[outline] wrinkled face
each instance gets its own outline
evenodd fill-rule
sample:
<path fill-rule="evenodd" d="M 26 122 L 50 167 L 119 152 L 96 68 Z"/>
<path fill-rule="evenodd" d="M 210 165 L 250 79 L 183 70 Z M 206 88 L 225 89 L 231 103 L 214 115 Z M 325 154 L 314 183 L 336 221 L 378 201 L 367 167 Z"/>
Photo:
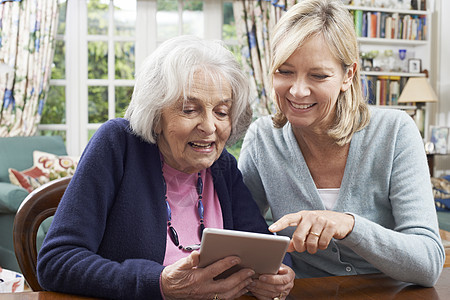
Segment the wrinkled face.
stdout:
<path fill-rule="evenodd" d="M 160 123 L 155 131 L 159 135 L 157 144 L 163 156 L 165 163 L 178 170 L 187 173 L 194 173 L 209 167 L 218 159 L 231 133 L 231 120 L 232 92 L 231 85 L 222 79 L 220 84 L 212 80 L 210 76 L 205 76 L 203 71 L 199 71 L 194 74 L 194 80 L 186 99 L 179 99 L 173 106 L 163 109 Z"/>
<path fill-rule="evenodd" d="M 280 66 L 273 76 L 273 85 L 280 108 L 294 128 L 303 128 L 308 127 L 313 130 L 327 128 L 333 123 L 337 98 L 341 91 L 345 91 L 350 87 L 355 65 L 346 72 L 344 72 L 341 64 L 332 54 L 321 34 L 312 37 L 308 40 L 287 59 L 285 63 Z"/>

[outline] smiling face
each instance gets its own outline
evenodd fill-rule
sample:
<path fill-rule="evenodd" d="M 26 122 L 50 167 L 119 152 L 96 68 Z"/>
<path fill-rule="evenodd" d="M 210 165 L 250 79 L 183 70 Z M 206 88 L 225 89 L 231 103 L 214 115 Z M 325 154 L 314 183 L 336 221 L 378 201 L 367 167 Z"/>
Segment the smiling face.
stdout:
<path fill-rule="evenodd" d="M 325 132 L 334 122 L 336 103 L 338 96 L 341 91 L 345 91 L 350 87 L 353 74 L 353 68 L 348 68 L 347 72 L 343 71 L 342 64 L 334 57 L 325 41 L 321 35 L 317 35 L 310 38 L 285 61 L 277 70 L 273 76 L 273 84 L 279 106 L 280 109 L 295 129 L 298 128 L 308 128 L 317 132 Z"/>
<path fill-rule="evenodd" d="M 219 84 L 209 76 L 205 76 L 203 71 L 199 71 L 194 74 L 193 83 L 187 94 L 186 100 L 180 99 L 172 106 L 163 109 L 160 123 L 155 131 L 159 135 L 157 144 L 163 156 L 165 163 L 178 170 L 187 173 L 194 173 L 209 167 L 218 159 L 231 133 L 231 122 L 232 90 L 230 84 L 224 80 Z"/>

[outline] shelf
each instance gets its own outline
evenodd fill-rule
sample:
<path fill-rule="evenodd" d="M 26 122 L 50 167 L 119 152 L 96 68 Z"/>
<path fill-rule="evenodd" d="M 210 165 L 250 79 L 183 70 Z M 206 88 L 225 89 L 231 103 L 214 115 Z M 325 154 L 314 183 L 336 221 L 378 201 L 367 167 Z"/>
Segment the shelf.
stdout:
<path fill-rule="evenodd" d="M 416 110 L 417 108 L 416 106 L 412 105 L 372 105 L 380 108 L 393 109 L 410 110 Z"/>
<path fill-rule="evenodd" d="M 347 5 L 346 8 L 350 10 L 355 10 L 370 11 L 377 12 L 396 13 L 400 14 L 419 15 L 430 15 L 431 13 L 430 11 L 416 10 L 395 9 L 389 8 L 375 7 L 357 6 Z"/>
<path fill-rule="evenodd" d="M 406 46 L 418 46 L 427 45 L 428 41 L 426 40 L 415 40 L 397 39 L 377 38 L 358 37 L 357 39 L 359 43 L 368 44 L 373 44 L 384 45 L 389 44 L 393 45 Z"/>
<path fill-rule="evenodd" d="M 388 76 L 407 77 L 424 77 L 427 75 L 424 73 L 412 73 L 398 72 L 394 72 L 374 71 L 361 71 L 361 75 L 372 76 Z"/>
<path fill-rule="evenodd" d="M 381 53 L 386 50 L 390 50 L 396 53 L 401 49 L 406 49 L 407 53 L 406 59 L 415 58 L 421 60 L 421 70 L 428 70 L 431 66 L 432 30 L 433 6 L 427 2 L 427 10 L 402 9 L 367 6 L 361 6 L 345 5 L 352 15 L 357 36 L 358 45 L 361 53 L 373 51 Z M 383 109 L 396 109 L 406 111 L 412 118 L 417 118 L 418 107 L 422 107 L 422 103 L 403 103 L 395 105 L 389 105 L 389 103 L 397 103 L 398 98 L 410 77 L 426 77 L 426 73 L 416 73 L 393 71 L 363 71 L 376 69 L 395 70 L 407 70 L 404 61 L 399 68 L 400 63 L 384 56 L 379 56 L 372 59 L 361 60 L 361 64 L 367 68 L 361 67 L 361 77 L 365 96 L 370 105 Z M 428 131 L 428 122 L 425 115 L 424 128 L 420 129 L 422 134 Z M 379 3 L 382 1 L 372 1 L 372 3 Z M 398 54 L 393 58 L 398 59 Z M 414 39 L 419 37 L 424 39 Z"/>

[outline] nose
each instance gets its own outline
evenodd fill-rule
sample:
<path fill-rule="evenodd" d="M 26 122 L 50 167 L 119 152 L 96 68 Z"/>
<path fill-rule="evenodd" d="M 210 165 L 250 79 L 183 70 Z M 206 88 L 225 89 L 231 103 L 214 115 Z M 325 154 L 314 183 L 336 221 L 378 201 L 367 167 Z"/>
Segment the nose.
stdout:
<path fill-rule="evenodd" d="M 205 112 L 202 117 L 197 127 L 198 129 L 206 135 L 210 135 L 214 133 L 216 131 L 216 127 L 215 120 L 214 116 L 212 112 Z"/>
<path fill-rule="evenodd" d="M 296 79 L 292 84 L 289 90 L 289 93 L 293 96 L 297 98 L 301 98 L 309 95 L 310 94 L 310 90 L 306 81 L 302 79 Z"/>

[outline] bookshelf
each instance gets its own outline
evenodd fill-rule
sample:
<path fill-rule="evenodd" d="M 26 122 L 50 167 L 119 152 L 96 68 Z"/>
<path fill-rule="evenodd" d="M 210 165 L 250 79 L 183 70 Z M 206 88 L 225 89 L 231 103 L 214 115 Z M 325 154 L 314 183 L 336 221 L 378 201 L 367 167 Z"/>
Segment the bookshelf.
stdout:
<path fill-rule="evenodd" d="M 430 69 L 431 54 L 431 18 L 432 14 L 430 10 L 425 10 L 426 1 L 422 0 L 415 3 L 415 8 L 420 7 L 424 10 L 412 9 L 403 9 L 348 5 L 346 6 L 353 15 L 361 54 L 361 73 L 366 94 L 370 104 L 384 107 L 404 109 L 410 111 L 415 109 L 414 105 L 397 104 L 397 100 L 408 78 L 427 76 L 421 71 Z M 413 67 L 417 63 L 418 67 Z"/>

